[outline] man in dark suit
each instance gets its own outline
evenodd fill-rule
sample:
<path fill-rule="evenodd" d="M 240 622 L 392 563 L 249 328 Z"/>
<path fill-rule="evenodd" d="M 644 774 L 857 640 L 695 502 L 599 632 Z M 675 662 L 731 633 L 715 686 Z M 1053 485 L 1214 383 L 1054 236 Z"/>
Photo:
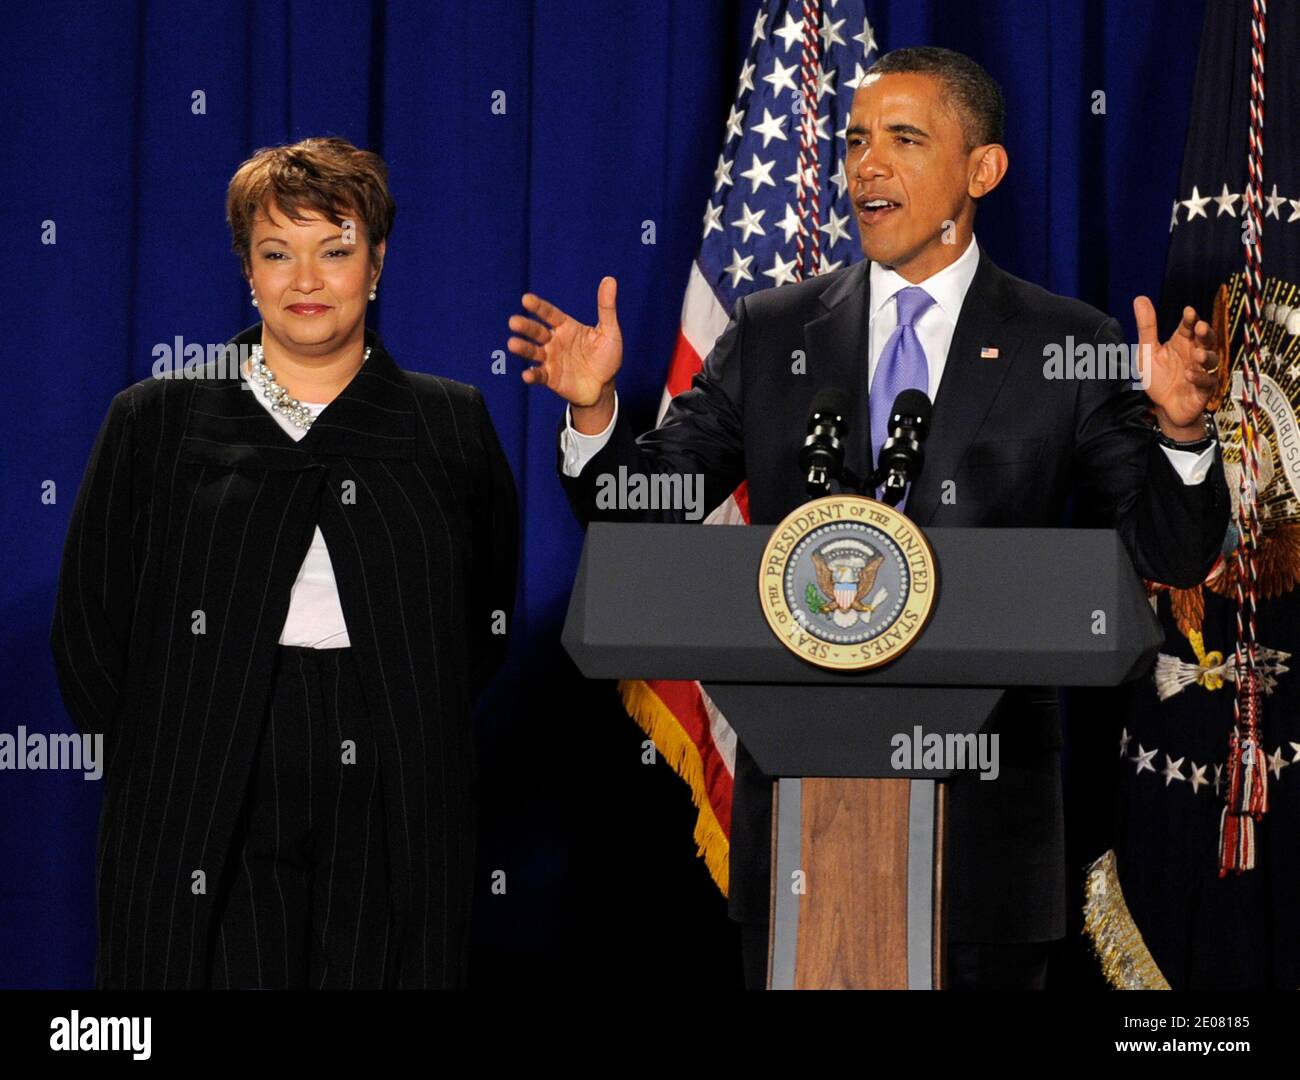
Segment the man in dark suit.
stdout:
<path fill-rule="evenodd" d="M 1142 395 L 1125 378 L 1059 378 L 1069 366 L 1045 364 L 1055 349 L 1122 345 L 1119 323 L 1079 300 L 1056 296 L 999 270 L 973 240 L 976 203 L 998 185 L 1007 170 L 1000 90 L 983 69 L 959 53 L 927 48 L 892 52 L 873 67 L 854 96 L 845 162 L 865 263 L 742 298 L 689 391 L 674 398 L 659 428 L 637 438 L 618 413 L 613 381 L 622 357 L 613 278 L 600 282 L 597 327 L 583 326 L 537 296 L 524 296 L 531 317 L 513 316 L 510 350 L 535 363 L 522 378 L 548 386 L 569 402 L 558 463 L 567 494 L 579 519 L 684 520 L 682 509 L 645 513 L 598 508 L 595 479 L 602 474 L 703 474 L 705 510 L 713 509 L 746 479 L 752 524 L 774 524 L 807 499 L 798 459 L 813 395 L 824 386 L 840 387 L 856 402 L 844 464 L 859 477 L 870 475 L 890 406 L 901 388 L 918 387 L 935 400 L 924 469 L 907 494 L 906 513 L 922 526 L 1037 526 L 1061 524 L 1072 495 L 1078 524 L 1118 528 L 1142 576 L 1186 587 L 1202 580 L 1218 553 L 1228 521 L 1229 499 L 1204 407 L 1216 385 L 1213 335 L 1190 308 L 1169 342 L 1159 345 L 1150 300 L 1134 301 L 1141 344 L 1150 346 Z M 1065 933 L 1065 874 L 1056 692 L 1042 688 L 1009 691 L 987 729 L 1001 733 L 1001 773 L 993 782 L 964 775 L 950 784 L 948 864 L 948 985 L 958 987 L 1043 986 L 1048 944 Z M 769 900 L 771 783 L 741 745 L 737 747 L 731 836 L 730 917 L 742 923 L 747 984 L 763 982 Z M 790 364 L 799 349 L 807 364 Z"/>

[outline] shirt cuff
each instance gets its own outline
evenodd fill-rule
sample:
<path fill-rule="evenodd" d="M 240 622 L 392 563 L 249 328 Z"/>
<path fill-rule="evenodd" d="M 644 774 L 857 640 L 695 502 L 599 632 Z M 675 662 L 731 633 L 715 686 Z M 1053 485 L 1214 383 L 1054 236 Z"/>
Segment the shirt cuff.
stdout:
<path fill-rule="evenodd" d="M 1217 442 L 1198 453 L 1193 451 L 1173 449 L 1161 444 L 1161 448 L 1184 483 L 1188 485 L 1198 485 L 1204 481 L 1213 463 Z"/>
<path fill-rule="evenodd" d="M 609 440 L 618 415 L 618 399 L 616 390 L 614 396 L 614 409 L 610 422 L 602 432 L 592 435 L 581 433 L 572 427 L 570 407 L 566 404 L 565 415 L 565 427 L 560 436 L 564 475 L 577 478 L 586 463 L 600 451 Z"/>

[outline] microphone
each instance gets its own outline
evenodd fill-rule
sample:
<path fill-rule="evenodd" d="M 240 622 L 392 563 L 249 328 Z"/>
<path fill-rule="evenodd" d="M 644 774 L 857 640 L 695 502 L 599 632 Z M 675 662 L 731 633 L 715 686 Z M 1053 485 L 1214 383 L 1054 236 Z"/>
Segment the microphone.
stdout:
<path fill-rule="evenodd" d="M 889 436 L 883 444 L 879 453 L 876 471 L 871 480 L 871 490 L 884 486 L 882 501 L 891 506 L 897 505 L 906 492 L 908 484 L 919 476 L 924 463 L 923 443 L 928 433 L 933 404 L 923 390 L 907 389 L 897 395 L 889 422 Z"/>
<path fill-rule="evenodd" d="M 849 427 L 850 401 L 847 393 L 835 387 L 826 387 L 816 392 L 810 409 L 807 436 L 799 456 L 799 467 L 806 475 L 806 489 L 809 495 L 816 496 L 828 494 L 831 479 L 840 479 L 843 468 L 845 441 Z"/>

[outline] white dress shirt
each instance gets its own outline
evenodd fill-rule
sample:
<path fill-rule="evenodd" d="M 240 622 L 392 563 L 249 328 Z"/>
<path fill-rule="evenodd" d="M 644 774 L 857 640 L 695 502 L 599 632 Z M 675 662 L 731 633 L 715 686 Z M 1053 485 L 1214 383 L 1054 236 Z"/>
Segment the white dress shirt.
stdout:
<path fill-rule="evenodd" d="M 928 396 L 934 401 L 942 387 L 942 376 L 964 299 L 978 267 L 979 253 L 973 234 L 967 248 L 957 260 L 918 283 L 909 282 L 893 270 L 873 261 L 869 269 L 871 311 L 869 315 L 868 341 L 869 389 L 873 384 L 879 359 L 890 336 L 897 327 L 896 293 L 914 284 L 920 285 L 935 301 L 915 320 L 914 329 L 926 355 L 929 374 Z M 563 470 L 567 476 L 578 476 L 585 465 L 607 443 L 617 417 L 618 404 L 616 391 L 614 413 L 605 431 L 594 435 L 583 434 L 572 427 L 570 409 L 566 406 L 566 426 L 561 435 Z M 1185 484 L 1198 484 L 1204 481 L 1213 462 L 1215 450 L 1213 445 L 1199 453 L 1161 447 Z"/>
<path fill-rule="evenodd" d="M 281 645 L 323 649 L 350 647 L 350 642 L 327 547 L 318 525 L 291 592 L 289 611 L 279 639 Z M 270 404 L 258 386 L 250 385 L 249 391 L 289 436 L 298 442 L 307 431 L 297 427 L 281 413 L 271 411 Z M 327 403 L 302 402 L 315 418 L 325 408 Z M 248 377 L 246 362 L 243 369 L 244 378 Z"/>

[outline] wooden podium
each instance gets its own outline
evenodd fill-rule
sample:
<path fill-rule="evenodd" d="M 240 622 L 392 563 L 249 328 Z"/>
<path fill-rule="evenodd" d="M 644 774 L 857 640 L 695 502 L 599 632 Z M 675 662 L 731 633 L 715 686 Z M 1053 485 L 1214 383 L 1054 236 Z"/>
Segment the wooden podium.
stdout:
<path fill-rule="evenodd" d="M 849 674 L 815 667 L 787 650 L 768 629 L 754 583 L 771 527 L 591 523 L 587 534 L 562 636 L 564 647 L 587 678 L 698 679 L 774 786 L 769 988 L 942 988 L 944 943 L 943 869 L 945 789 L 951 770 L 893 768 L 891 737 L 919 725 L 929 734 L 978 734 L 1009 686 L 1115 686 L 1146 671 L 1164 638 L 1119 536 L 1112 530 L 1018 529 L 935 529 L 925 532 L 938 562 L 940 590 L 931 622 L 913 646 L 890 665 Z"/>

